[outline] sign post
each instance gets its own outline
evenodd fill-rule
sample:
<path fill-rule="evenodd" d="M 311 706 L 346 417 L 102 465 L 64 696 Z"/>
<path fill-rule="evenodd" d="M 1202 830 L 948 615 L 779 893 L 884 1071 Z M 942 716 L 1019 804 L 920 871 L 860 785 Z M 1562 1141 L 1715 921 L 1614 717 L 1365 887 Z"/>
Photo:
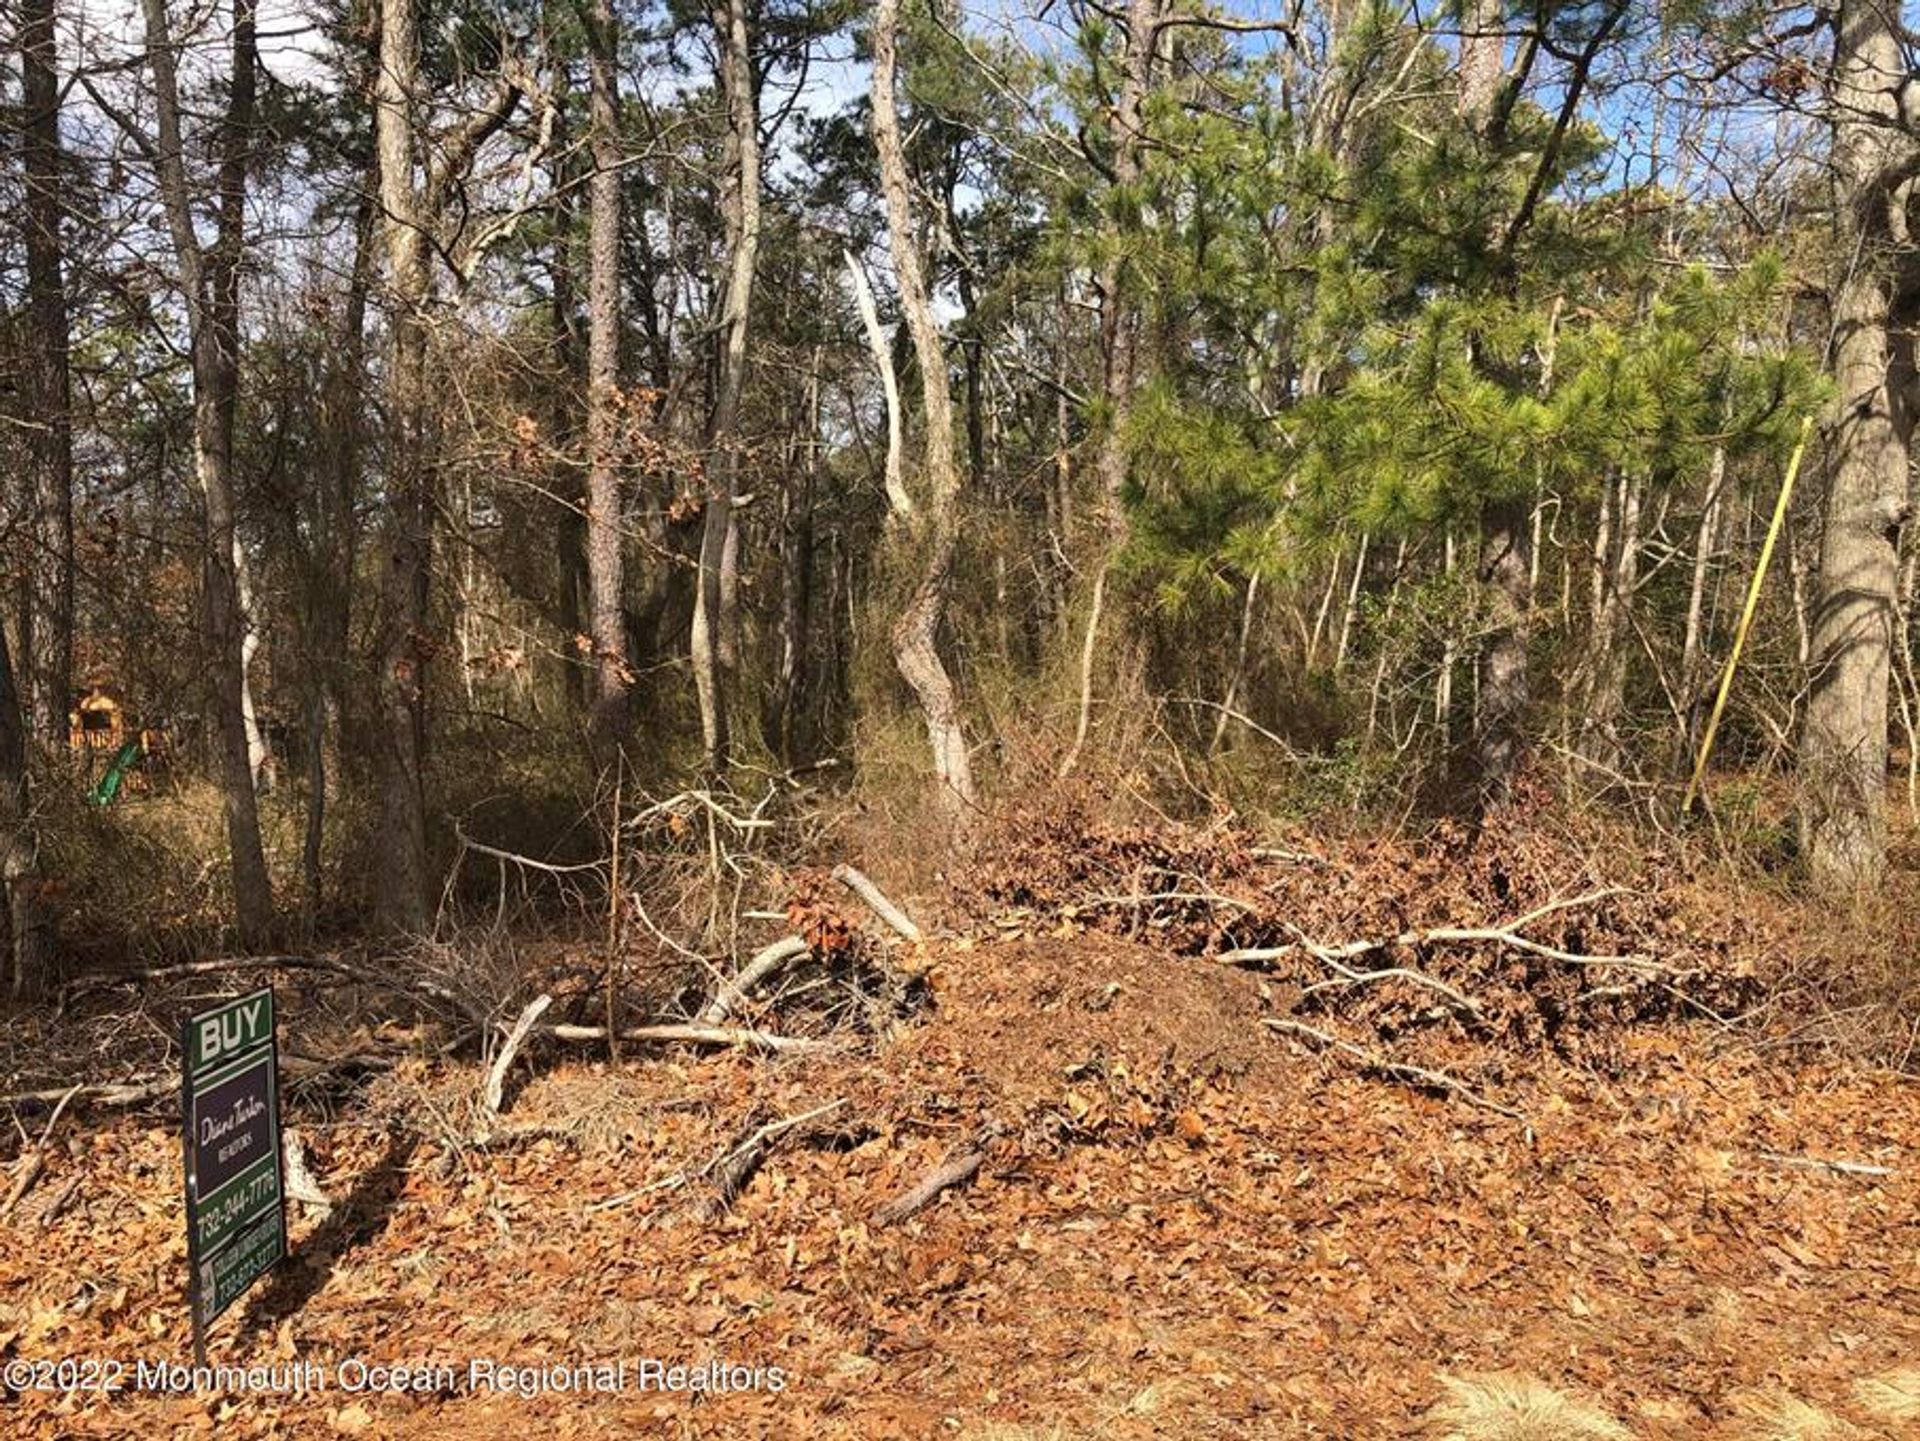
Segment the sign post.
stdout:
<path fill-rule="evenodd" d="M 286 1254 L 274 992 L 268 987 L 182 1020 L 183 1152 L 187 1208 L 189 1278 L 196 1365 L 206 1366 L 206 1333 L 213 1320 Z"/>

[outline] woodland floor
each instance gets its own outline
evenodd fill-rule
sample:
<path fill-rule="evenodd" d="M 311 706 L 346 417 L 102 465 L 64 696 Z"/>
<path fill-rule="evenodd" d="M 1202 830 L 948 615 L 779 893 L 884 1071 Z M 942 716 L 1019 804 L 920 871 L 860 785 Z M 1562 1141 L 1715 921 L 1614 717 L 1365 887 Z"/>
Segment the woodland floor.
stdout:
<path fill-rule="evenodd" d="M 463 1142 L 480 1079 L 475 1062 L 410 1058 L 348 1094 L 295 1085 L 288 1111 L 336 1208 L 323 1222 L 295 1207 L 292 1260 L 215 1328 L 212 1359 L 237 1365 L 300 1361 L 537 1365 L 645 1357 L 782 1367 L 786 1389 L 715 1393 L 348 1395 L 0 1394 L 5 1429 L 19 1437 L 231 1434 L 1394 1438 L 1427 1435 L 1447 1377 L 1517 1371 L 1598 1403 L 1637 1437 L 1920 1436 L 1920 1397 L 1871 1410 L 1857 1386 L 1920 1364 L 1920 1108 L 1910 1081 L 1730 1040 L 1714 1022 L 1621 1025 L 1600 1064 L 1544 1048 L 1494 1065 L 1461 1043 L 1458 1065 L 1523 1120 L 1411 1086 L 1262 1028 L 1277 980 L 1036 909 L 955 931 L 921 952 L 934 999 L 887 1040 L 854 1053 L 782 1057 L 656 1053 L 614 1066 L 550 1048 L 524 1069 L 491 1145 Z M 40 1179 L 0 1228 L 0 1353 L 10 1358 L 188 1359 L 179 1140 L 165 1102 L 142 1111 L 84 1110 L 64 1119 Z M 92 1038 L 96 1076 L 128 1075 L 141 1052 L 165 1055 L 167 1015 L 196 992 L 191 982 L 132 1011 L 103 1002 L 59 1025 Z M 710 1215 L 698 1171 L 756 1126 L 841 1103 L 779 1141 L 729 1211 Z M 282 985 L 284 1047 L 328 1055 L 407 1035 L 345 1032 L 340 1013 L 296 976 Z M 895 1226 L 873 1213 L 994 1122 L 980 1176 Z M 7 1025 L 7 1061 L 20 1085 L 49 1083 L 25 1062 L 53 1022 L 29 1015 Z M 1797 1402 L 1821 1409 L 1834 1430 L 1786 1430 Z M 37 1137 L 47 1108 L 20 1117 Z"/>

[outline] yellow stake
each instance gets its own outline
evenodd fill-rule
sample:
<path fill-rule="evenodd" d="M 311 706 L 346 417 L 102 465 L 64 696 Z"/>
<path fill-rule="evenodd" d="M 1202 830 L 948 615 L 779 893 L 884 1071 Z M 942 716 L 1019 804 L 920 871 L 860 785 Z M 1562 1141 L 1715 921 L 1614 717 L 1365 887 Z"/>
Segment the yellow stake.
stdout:
<path fill-rule="evenodd" d="M 1804 420 L 1790 460 L 1736 632 L 1732 648 L 1723 671 L 1718 692 L 1680 811 L 1683 816 L 1690 812 L 1708 763 L 1718 728 L 1756 609 L 1778 535 L 1782 527 L 1813 423 L 1813 418 L 1810 414 Z"/>

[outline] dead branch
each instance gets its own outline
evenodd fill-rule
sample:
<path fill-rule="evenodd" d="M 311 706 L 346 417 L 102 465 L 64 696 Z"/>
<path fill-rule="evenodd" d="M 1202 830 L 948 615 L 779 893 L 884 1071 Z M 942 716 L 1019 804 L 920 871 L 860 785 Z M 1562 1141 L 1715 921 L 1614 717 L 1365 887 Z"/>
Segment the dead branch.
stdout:
<path fill-rule="evenodd" d="M 1486 1097 L 1464 1082 L 1448 1073 L 1417 1066 L 1380 1055 L 1319 1029 L 1293 1019 L 1262 1018 L 1262 1025 L 1278 1032 L 1308 1038 L 1319 1044 L 1342 1052 L 1354 1058 L 1370 1069 L 1391 1077 L 1455 1095 L 1475 1105 L 1525 1124 L 1525 1116 Z"/>
<path fill-rule="evenodd" d="M 141 1080 L 29 1091 L 0 1096 L 0 1105 L 45 1104 L 58 1102 L 71 1093 L 77 1105 L 110 1108 L 131 1108 L 162 1101 L 179 1101 L 180 1083 L 177 1075 Z M 396 1063 L 396 1057 L 362 1052 L 332 1059 L 312 1058 L 286 1053 L 280 1057 L 280 1074 L 292 1082 L 313 1082 L 341 1070 L 358 1069 L 371 1071 L 391 1069 Z"/>
<path fill-rule="evenodd" d="M 543 993 L 525 1007 L 509 1032 L 489 1071 L 482 1094 L 481 1110 L 475 1124 L 475 1140 L 477 1144 L 484 1144 L 498 1116 L 503 1097 L 505 1076 L 533 1026 L 552 1003 L 552 996 Z"/>
<path fill-rule="evenodd" d="M 833 867 L 832 876 L 865 902 L 886 925 L 909 942 L 923 941 L 923 934 L 917 924 L 896 905 L 862 872 L 854 866 L 845 863 Z"/>
<path fill-rule="evenodd" d="M 60 1191 L 56 1193 L 39 1217 L 39 1226 L 43 1229 L 50 1229 L 71 1202 L 79 1189 L 82 1179 L 81 1174 L 74 1174 Z"/>
<path fill-rule="evenodd" d="M 657 1024 L 622 1029 L 619 1035 L 621 1042 L 731 1046 L 777 1053 L 821 1052 L 836 1049 L 835 1043 L 824 1040 L 784 1036 L 752 1029 L 698 1024 Z M 604 1026 L 557 1024 L 543 1029 L 542 1033 L 562 1041 L 579 1042 L 606 1041 L 607 1032 Z"/>
<path fill-rule="evenodd" d="M 1595 955 L 1571 952 L 1536 941 L 1520 933 L 1524 927 L 1552 913 L 1595 902 L 1622 891 L 1615 886 L 1545 905 L 1502 925 L 1482 927 L 1432 927 L 1407 929 L 1392 937 L 1364 939 L 1331 944 L 1317 943 L 1292 926 L 1296 940 L 1276 946 L 1238 949 L 1220 953 L 1213 959 L 1222 964 L 1252 967 L 1263 966 L 1303 951 L 1338 969 L 1349 982 L 1361 975 L 1378 975 L 1384 972 L 1353 972 L 1340 963 L 1372 953 L 1432 944 L 1492 944 L 1576 966 L 1617 966 L 1670 977 L 1681 974 L 1642 953 Z M 1455 990 L 1410 970 L 1405 977 L 1451 994 L 1457 1003 L 1473 1004 Z"/>
<path fill-rule="evenodd" d="M 1875 1164 L 1792 1155 L 1768 1151 L 1759 1151 L 1760 1158 L 1774 1164 L 1795 1168 L 1827 1171 L 1839 1174 L 1878 1178 L 1894 1175 L 1896 1168 Z"/>
<path fill-rule="evenodd" d="M 715 996 L 697 1017 L 703 1025 L 718 1025 L 724 1022 L 735 1008 L 743 1004 L 754 989 L 793 960 L 809 951 L 808 942 L 798 937 L 786 937 L 766 947 L 755 955 L 735 978 L 723 981 Z"/>
<path fill-rule="evenodd" d="M 1304 997 L 1332 989 L 1344 989 L 1385 980 L 1398 979 L 1434 990 L 1459 1010 L 1478 1017 L 1482 1012 L 1481 1005 L 1457 989 L 1413 969 L 1402 967 L 1387 967 L 1370 971 L 1357 971 L 1334 963 L 1340 974 L 1336 979 L 1320 982 L 1304 987 L 1299 994 Z"/>
<path fill-rule="evenodd" d="M 521 868 L 556 876 L 595 872 L 605 872 L 609 867 L 600 861 L 565 864 L 548 862 L 484 844 L 467 835 L 457 821 L 454 826 L 456 839 L 463 849 Z"/>
<path fill-rule="evenodd" d="M 1144 903 L 1168 901 L 1191 901 L 1232 908 L 1251 915 L 1259 909 L 1256 905 L 1236 898 L 1215 893 L 1195 891 L 1161 891 L 1144 893 L 1095 895 L 1086 897 L 1078 904 L 1101 905 L 1123 905 L 1138 906 Z"/>
<path fill-rule="evenodd" d="M 4 1201 L 0 1203 L 0 1220 L 9 1216 L 44 1171 L 46 1153 L 52 1133 L 72 1100 L 83 1088 L 76 1084 L 61 1097 L 42 1132 L 38 1142 L 16 1160 L 14 1181 Z"/>
<path fill-rule="evenodd" d="M 930 1205 L 948 1190 L 971 1182 L 986 1160 L 986 1146 L 997 1132 L 990 1125 L 951 1154 L 910 1189 L 875 1210 L 874 1218 L 877 1224 L 892 1225 L 909 1218 Z"/>
<path fill-rule="evenodd" d="M 0 1104 L 45 1103 L 55 1102 L 70 1094 L 75 1094 L 80 1103 L 109 1107 L 137 1106 L 164 1098 L 178 1098 L 180 1082 L 172 1077 L 155 1080 L 14 1093 L 0 1098 Z"/>
<path fill-rule="evenodd" d="M 314 955 L 273 954 L 257 956 L 219 957 L 154 967 L 108 972 L 77 978 L 61 987 L 56 1006 L 56 1016 L 63 1016 L 71 1001 L 90 992 L 121 985 L 137 985 L 166 980 L 220 972 L 259 970 L 289 970 L 322 971 L 344 975 L 354 974 L 351 968 L 337 956 L 325 953 Z"/>
<path fill-rule="evenodd" d="M 772 1142 L 796 1129 L 836 1110 L 845 1104 L 843 1097 L 799 1115 L 761 1126 L 710 1162 L 704 1173 L 711 1179 L 715 1192 L 705 1207 L 708 1220 L 724 1214 L 762 1166 L 770 1151 Z"/>

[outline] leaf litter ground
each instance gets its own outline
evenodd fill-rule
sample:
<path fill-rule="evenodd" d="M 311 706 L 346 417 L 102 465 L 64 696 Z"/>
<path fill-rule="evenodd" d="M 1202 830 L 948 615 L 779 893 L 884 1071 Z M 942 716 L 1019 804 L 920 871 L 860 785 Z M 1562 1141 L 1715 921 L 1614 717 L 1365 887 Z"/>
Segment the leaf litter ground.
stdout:
<path fill-rule="evenodd" d="M 1336 985 L 1315 946 L 1501 923 L 1602 885 L 1559 846 L 1443 835 L 1429 844 L 1261 854 L 1235 831 L 1112 830 L 1075 822 L 980 857 L 945 937 L 914 954 L 933 1001 L 887 1040 L 855 1052 L 782 1058 L 656 1053 L 614 1066 L 541 1051 L 490 1145 L 463 1141 L 479 1075 L 424 1048 L 344 1099 L 317 1091 L 289 1109 L 336 1208 L 324 1219 L 296 1208 L 293 1259 L 215 1329 L 213 1359 L 238 1364 L 369 1362 L 540 1365 L 645 1357 L 783 1368 L 783 1391 L 505 1395 L 461 1386 L 428 1395 L 5 1394 L 10 1435 L 552 1435 L 1120 1437 L 1468 1435 L 1440 1407 L 1459 1377 L 1511 1373 L 1593 1401 L 1625 1433 L 1547 1429 L 1524 1434 L 1708 1437 L 1920 1435 L 1907 1406 L 1920 1353 L 1920 1119 L 1910 1082 L 1855 1066 L 1797 1063 L 1729 1028 L 1769 962 L 1769 936 L 1712 888 L 1637 873 L 1632 889 L 1550 915 L 1526 937 L 1566 954 L 1653 956 L 1660 970 L 1572 965 L 1498 943 L 1403 942 L 1342 964 L 1411 970 L 1475 1000 L 1467 1013 L 1418 980 Z M 7 1358 L 187 1358 L 178 1136 L 159 1110 L 67 1118 L 34 1189 L 0 1228 L 0 1343 Z M 758 1128 L 826 1108 L 780 1137 L 729 1208 L 716 1207 L 707 1169 Z M 937 1167 L 968 1150 L 985 1153 L 977 1177 L 895 1226 L 874 1214 Z M 113 1039 L 96 1061 L 103 1073 L 143 1043 L 102 1015 L 63 1022 Z M 285 998 L 289 1035 L 319 1051 L 326 1006 Z M 1500 1111 L 1415 1083 L 1369 1056 L 1442 1072 Z M 1355 1049 L 1342 1051 L 1261 1025 L 1291 1016 Z M 11 1023 L 16 1062 L 49 1022 Z M 1224 964 L 1219 956 L 1291 947 L 1268 963 Z"/>

